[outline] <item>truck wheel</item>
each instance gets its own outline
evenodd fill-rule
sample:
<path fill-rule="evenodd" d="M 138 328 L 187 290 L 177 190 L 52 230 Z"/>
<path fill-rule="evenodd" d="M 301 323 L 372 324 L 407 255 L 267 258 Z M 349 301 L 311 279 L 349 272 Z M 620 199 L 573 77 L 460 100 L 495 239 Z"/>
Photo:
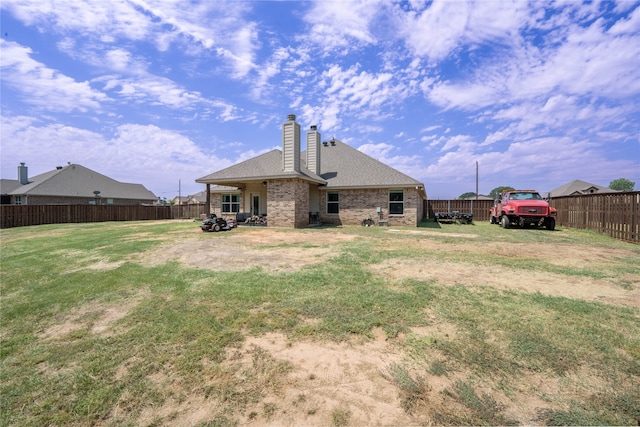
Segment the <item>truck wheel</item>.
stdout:
<path fill-rule="evenodd" d="M 555 219 L 553 218 L 547 218 L 545 225 L 547 230 L 552 231 L 555 229 Z"/>
<path fill-rule="evenodd" d="M 490 220 L 489 218 L 490 224 L 496 224 L 496 218 L 492 215 L 490 215 Z"/>
<path fill-rule="evenodd" d="M 501 225 L 504 229 L 508 229 L 510 224 L 509 218 L 505 215 L 504 214 L 501 218 Z"/>

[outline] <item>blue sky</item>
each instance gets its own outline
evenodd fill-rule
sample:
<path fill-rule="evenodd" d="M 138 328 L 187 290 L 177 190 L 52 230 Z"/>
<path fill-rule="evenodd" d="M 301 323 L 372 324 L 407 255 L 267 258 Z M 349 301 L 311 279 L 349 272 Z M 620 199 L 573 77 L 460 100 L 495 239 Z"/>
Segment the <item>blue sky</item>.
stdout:
<path fill-rule="evenodd" d="M 429 199 L 444 199 L 475 191 L 476 161 L 479 166 L 479 193 L 486 194 L 495 187 L 533 188 L 545 192 L 577 178 L 604 186 L 621 176 L 640 184 L 640 1 L 405 1 L 277 1 L 7 0 L 1 1 L 1 177 L 16 179 L 18 163 L 25 162 L 32 176 L 69 163 L 77 163 L 118 180 L 143 184 L 161 198 L 189 194 L 205 189 L 195 179 L 281 146 L 281 125 L 289 114 L 296 114 L 303 129 L 316 124 L 324 139 L 336 138 L 425 183 Z"/>

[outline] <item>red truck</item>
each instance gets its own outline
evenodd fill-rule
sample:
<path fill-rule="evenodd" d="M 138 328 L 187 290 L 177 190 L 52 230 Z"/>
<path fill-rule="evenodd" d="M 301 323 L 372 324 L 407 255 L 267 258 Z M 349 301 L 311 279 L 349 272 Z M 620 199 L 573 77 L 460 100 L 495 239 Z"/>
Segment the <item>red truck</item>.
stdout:
<path fill-rule="evenodd" d="M 549 206 L 548 202 L 542 198 L 540 194 L 534 190 L 505 190 L 496 199 L 493 206 L 490 210 L 490 224 L 499 224 L 505 229 L 511 226 L 517 226 L 521 227 L 530 226 L 544 227 L 548 230 L 555 230 L 555 219 L 557 212 L 555 208 Z"/>

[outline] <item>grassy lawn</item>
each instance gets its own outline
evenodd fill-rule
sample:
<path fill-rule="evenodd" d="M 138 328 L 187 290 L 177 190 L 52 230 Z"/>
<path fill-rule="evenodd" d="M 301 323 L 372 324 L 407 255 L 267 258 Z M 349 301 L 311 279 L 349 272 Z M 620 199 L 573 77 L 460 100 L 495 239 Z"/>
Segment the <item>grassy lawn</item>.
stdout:
<path fill-rule="evenodd" d="M 199 233 L 193 222 L 139 222 L 40 226 L 1 230 L 0 360 L 0 425 L 167 425 L 185 423 L 185 413 L 198 406 L 209 408 L 206 415 L 195 419 L 195 425 L 237 425 L 245 422 L 274 423 L 306 402 L 305 421 L 315 425 L 359 425 L 359 419 L 348 403 L 340 407 L 309 406 L 311 391 L 290 396 L 285 393 L 297 366 L 258 347 L 252 350 L 250 363 L 234 364 L 232 355 L 251 337 L 282 333 L 291 343 L 314 342 L 341 345 L 371 342 L 379 332 L 394 351 L 395 361 L 382 369 L 379 375 L 395 387 L 403 422 L 446 425 L 636 425 L 640 420 L 640 306 L 624 303 L 625 296 L 637 297 L 640 286 L 640 247 L 592 233 L 570 230 L 504 229 L 484 223 L 464 226 L 426 223 L 421 228 L 335 227 L 295 230 L 241 228 L 225 233 Z M 247 259 L 243 268 L 217 269 L 193 266 L 176 259 L 153 263 L 155 252 L 186 240 L 194 244 L 221 244 L 217 252 L 192 251 L 189 258 L 238 257 L 223 250 L 245 235 L 248 243 L 257 232 L 275 233 L 281 239 L 252 246 L 254 251 L 308 254 L 315 262 L 293 270 L 274 272 Z M 589 290 L 607 286 L 612 299 L 594 300 Z M 457 277 L 424 266 L 447 265 Z M 529 282 L 541 288 L 532 291 L 525 289 Z"/>

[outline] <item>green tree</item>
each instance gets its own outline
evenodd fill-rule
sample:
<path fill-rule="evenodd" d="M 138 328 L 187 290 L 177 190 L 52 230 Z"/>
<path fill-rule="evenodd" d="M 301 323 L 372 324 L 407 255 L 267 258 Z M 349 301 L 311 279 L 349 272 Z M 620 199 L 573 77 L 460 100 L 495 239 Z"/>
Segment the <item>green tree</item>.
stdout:
<path fill-rule="evenodd" d="M 609 188 L 613 190 L 624 191 L 633 191 L 636 183 L 625 178 L 620 178 L 614 180 L 610 182 L 609 187 Z"/>
<path fill-rule="evenodd" d="M 476 193 L 474 192 L 466 192 L 459 196 L 458 199 L 462 200 L 465 199 L 472 197 L 475 197 Z"/>
<path fill-rule="evenodd" d="M 497 187 L 492 190 L 491 191 L 489 194 L 490 197 L 495 200 L 496 196 L 500 194 L 505 190 L 515 190 L 515 188 L 508 186 L 500 186 L 502 187 Z"/>

